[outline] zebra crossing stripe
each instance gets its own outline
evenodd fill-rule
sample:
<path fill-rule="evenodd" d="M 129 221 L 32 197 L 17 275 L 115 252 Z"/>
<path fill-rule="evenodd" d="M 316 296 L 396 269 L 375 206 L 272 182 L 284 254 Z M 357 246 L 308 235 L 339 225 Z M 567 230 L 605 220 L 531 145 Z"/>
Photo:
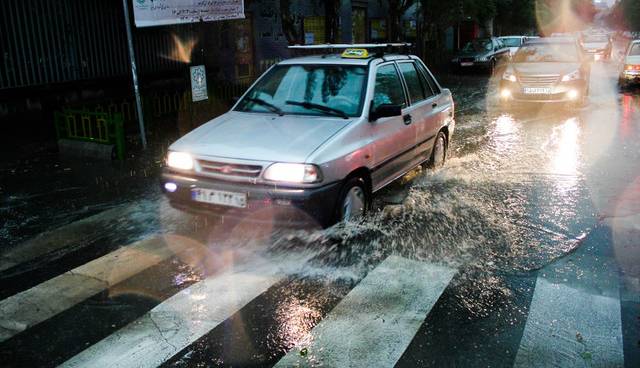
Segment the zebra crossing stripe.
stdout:
<path fill-rule="evenodd" d="M 137 320 L 80 353 L 61 365 L 61 367 L 134 367 L 141 368 L 158 366 L 220 324 L 256 297 L 281 280 L 283 276 L 277 275 L 271 264 L 264 262 L 245 264 L 242 270 L 231 271 L 199 282 L 173 296 L 157 306 Z"/>
<path fill-rule="evenodd" d="M 330 367 L 390 367 L 395 364 L 416 334 L 424 319 L 452 279 L 457 270 L 452 268 L 410 260 L 392 255 L 372 271 L 311 331 L 310 335 L 277 363 L 276 367 L 309 366 L 320 365 Z"/>
<path fill-rule="evenodd" d="M 102 291 L 140 272 L 190 248 L 194 244 L 182 238 L 176 239 L 168 235 L 160 238 L 150 238 L 119 249 L 106 255 L 6 299 L 0 301 L 0 343 L 21 332 L 66 310 Z"/>
<path fill-rule="evenodd" d="M 620 305 L 617 287 L 613 296 L 596 295 L 583 290 L 573 288 L 561 283 L 553 283 L 542 277 L 538 277 L 525 328 L 515 362 L 514 367 L 624 367 L 624 360 Z"/>

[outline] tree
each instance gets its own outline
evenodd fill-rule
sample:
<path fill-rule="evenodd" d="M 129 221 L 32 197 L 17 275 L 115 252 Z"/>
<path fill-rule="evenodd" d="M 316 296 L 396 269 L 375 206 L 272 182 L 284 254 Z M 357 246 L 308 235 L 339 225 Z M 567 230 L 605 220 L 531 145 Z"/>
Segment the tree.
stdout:
<path fill-rule="evenodd" d="M 401 41 L 402 36 L 402 18 L 408 9 L 416 3 L 416 0 L 380 0 L 381 4 L 388 3 L 388 37 L 389 41 Z"/>
<path fill-rule="evenodd" d="M 341 2 L 340 0 L 325 0 L 325 23 L 326 43 L 334 43 L 339 42 L 338 38 L 339 30 L 339 21 Z"/>
<path fill-rule="evenodd" d="M 282 29 L 284 35 L 290 45 L 299 44 L 303 43 L 303 33 L 300 24 L 301 19 L 300 16 L 291 12 L 291 4 L 290 0 L 280 0 L 279 4 L 280 14 Z"/>
<path fill-rule="evenodd" d="M 636 0 L 621 0 L 616 3 L 607 17 L 607 23 L 612 27 L 621 30 L 640 31 L 640 2 Z"/>

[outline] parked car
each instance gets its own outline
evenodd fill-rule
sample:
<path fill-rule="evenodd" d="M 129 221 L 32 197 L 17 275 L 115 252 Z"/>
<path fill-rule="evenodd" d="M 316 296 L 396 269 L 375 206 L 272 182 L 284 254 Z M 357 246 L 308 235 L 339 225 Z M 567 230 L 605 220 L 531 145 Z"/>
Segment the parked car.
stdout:
<path fill-rule="evenodd" d="M 624 88 L 628 86 L 640 84 L 640 40 L 635 40 L 630 43 L 624 56 L 622 71 L 620 72 L 619 79 L 619 85 Z"/>
<path fill-rule="evenodd" d="M 611 58 L 612 48 L 612 41 L 609 35 L 603 34 L 584 34 L 581 39 L 581 45 L 584 53 L 590 57 L 594 60 L 608 60 Z"/>
<path fill-rule="evenodd" d="M 503 104 L 508 106 L 520 102 L 543 103 L 553 102 L 569 103 L 575 106 L 581 106 L 586 102 L 589 93 L 590 71 L 590 64 L 583 55 L 579 46 L 573 38 L 550 37 L 529 40 L 526 44 L 519 49 L 503 74 L 500 84 L 500 97 Z"/>
<path fill-rule="evenodd" d="M 508 61 L 509 55 L 509 49 L 504 45 L 502 41 L 495 37 L 489 38 L 480 38 L 470 41 L 463 47 L 455 58 L 451 61 L 455 70 L 459 71 L 467 69 L 480 68 L 488 71 L 493 74 L 497 66 Z"/>
<path fill-rule="evenodd" d="M 261 221 L 256 213 L 269 213 L 268 219 L 282 225 L 302 226 L 310 223 L 324 226 L 361 217 L 369 207 L 374 193 L 418 166 L 427 163 L 437 166 L 444 165 L 447 149 L 455 128 L 453 99 L 450 91 L 442 87 L 418 56 L 376 53 L 371 55 L 366 49 L 346 49 L 343 54 L 306 56 L 282 61 L 263 74 L 230 111 L 182 137 L 170 146 L 166 166 L 162 175 L 162 187 L 174 207 L 187 211 Z"/>

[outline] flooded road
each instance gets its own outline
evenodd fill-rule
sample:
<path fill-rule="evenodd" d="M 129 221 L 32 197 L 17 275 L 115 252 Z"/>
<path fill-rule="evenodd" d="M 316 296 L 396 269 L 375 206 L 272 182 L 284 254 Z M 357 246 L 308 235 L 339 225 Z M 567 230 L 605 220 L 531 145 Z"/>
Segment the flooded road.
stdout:
<path fill-rule="evenodd" d="M 156 188 L 142 190 L 138 196 L 79 225 L 76 221 L 31 240 L 29 251 L 17 242 L 2 256 L 6 266 L 0 274 L 3 289 L 0 358 L 10 366 L 164 366 L 168 367 L 342 365 L 449 366 L 636 366 L 640 364 L 638 315 L 640 308 L 640 93 L 617 91 L 615 64 L 593 64 L 590 103 L 578 111 L 550 105 L 500 110 L 495 95 L 496 81 L 479 76 L 450 77 L 441 82 L 452 87 L 459 115 L 445 168 L 421 172 L 412 181 L 396 183 L 376 194 L 373 211 L 363 222 L 338 225 L 326 230 L 293 230 L 193 217 L 171 209 Z M 74 288 L 73 297 L 64 291 L 44 315 L 30 298 L 48 300 L 66 285 L 61 276 L 94 275 L 101 269 L 96 286 Z M 126 248 L 140 249 L 141 261 L 85 266 Z M 122 245 L 159 238 L 156 245 Z M 25 317 L 13 311 L 25 307 L 35 309 Z M 8 196 L 9 206 L 20 198 Z"/>

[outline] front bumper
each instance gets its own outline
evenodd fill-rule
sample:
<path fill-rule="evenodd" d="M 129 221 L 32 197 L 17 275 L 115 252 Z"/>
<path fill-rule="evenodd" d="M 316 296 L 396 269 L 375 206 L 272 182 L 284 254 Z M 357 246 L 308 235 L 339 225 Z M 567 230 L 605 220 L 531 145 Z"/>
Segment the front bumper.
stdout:
<path fill-rule="evenodd" d="M 520 102 L 543 103 L 568 103 L 577 101 L 586 91 L 586 81 L 581 80 L 568 82 L 560 82 L 548 87 L 550 89 L 550 93 L 546 94 L 531 94 L 525 93 L 525 86 L 517 82 L 502 80 L 499 88 L 503 102 Z M 502 96 L 502 91 L 507 90 L 510 92 L 509 98 Z M 578 93 L 577 98 L 573 98 L 569 95 L 574 91 Z"/>
<path fill-rule="evenodd" d="M 187 176 L 164 168 L 161 181 L 161 187 L 173 207 L 186 212 L 202 214 L 241 221 L 290 227 L 311 227 L 315 226 L 328 227 L 333 223 L 339 194 L 341 189 L 341 182 L 332 183 L 316 188 L 294 188 L 269 185 L 231 182 L 195 176 Z M 192 192 L 194 188 L 210 189 L 247 194 L 247 208 L 237 208 L 198 202 L 192 199 Z M 167 182 L 176 183 L 177 189 L 173 192 L 169 192 L 164 188 Z"/>
<path fill-rule="evenodd" d="M 487 60 L 488 61 L 478 61 L 477 59 L 471 60 L 466 60 L 462 59 L 464 60 L 459 60 L 451 63 L 456 68 L 461 70 L 470 69 L 488 69 L 492 66 L 491 61 Z"/>

